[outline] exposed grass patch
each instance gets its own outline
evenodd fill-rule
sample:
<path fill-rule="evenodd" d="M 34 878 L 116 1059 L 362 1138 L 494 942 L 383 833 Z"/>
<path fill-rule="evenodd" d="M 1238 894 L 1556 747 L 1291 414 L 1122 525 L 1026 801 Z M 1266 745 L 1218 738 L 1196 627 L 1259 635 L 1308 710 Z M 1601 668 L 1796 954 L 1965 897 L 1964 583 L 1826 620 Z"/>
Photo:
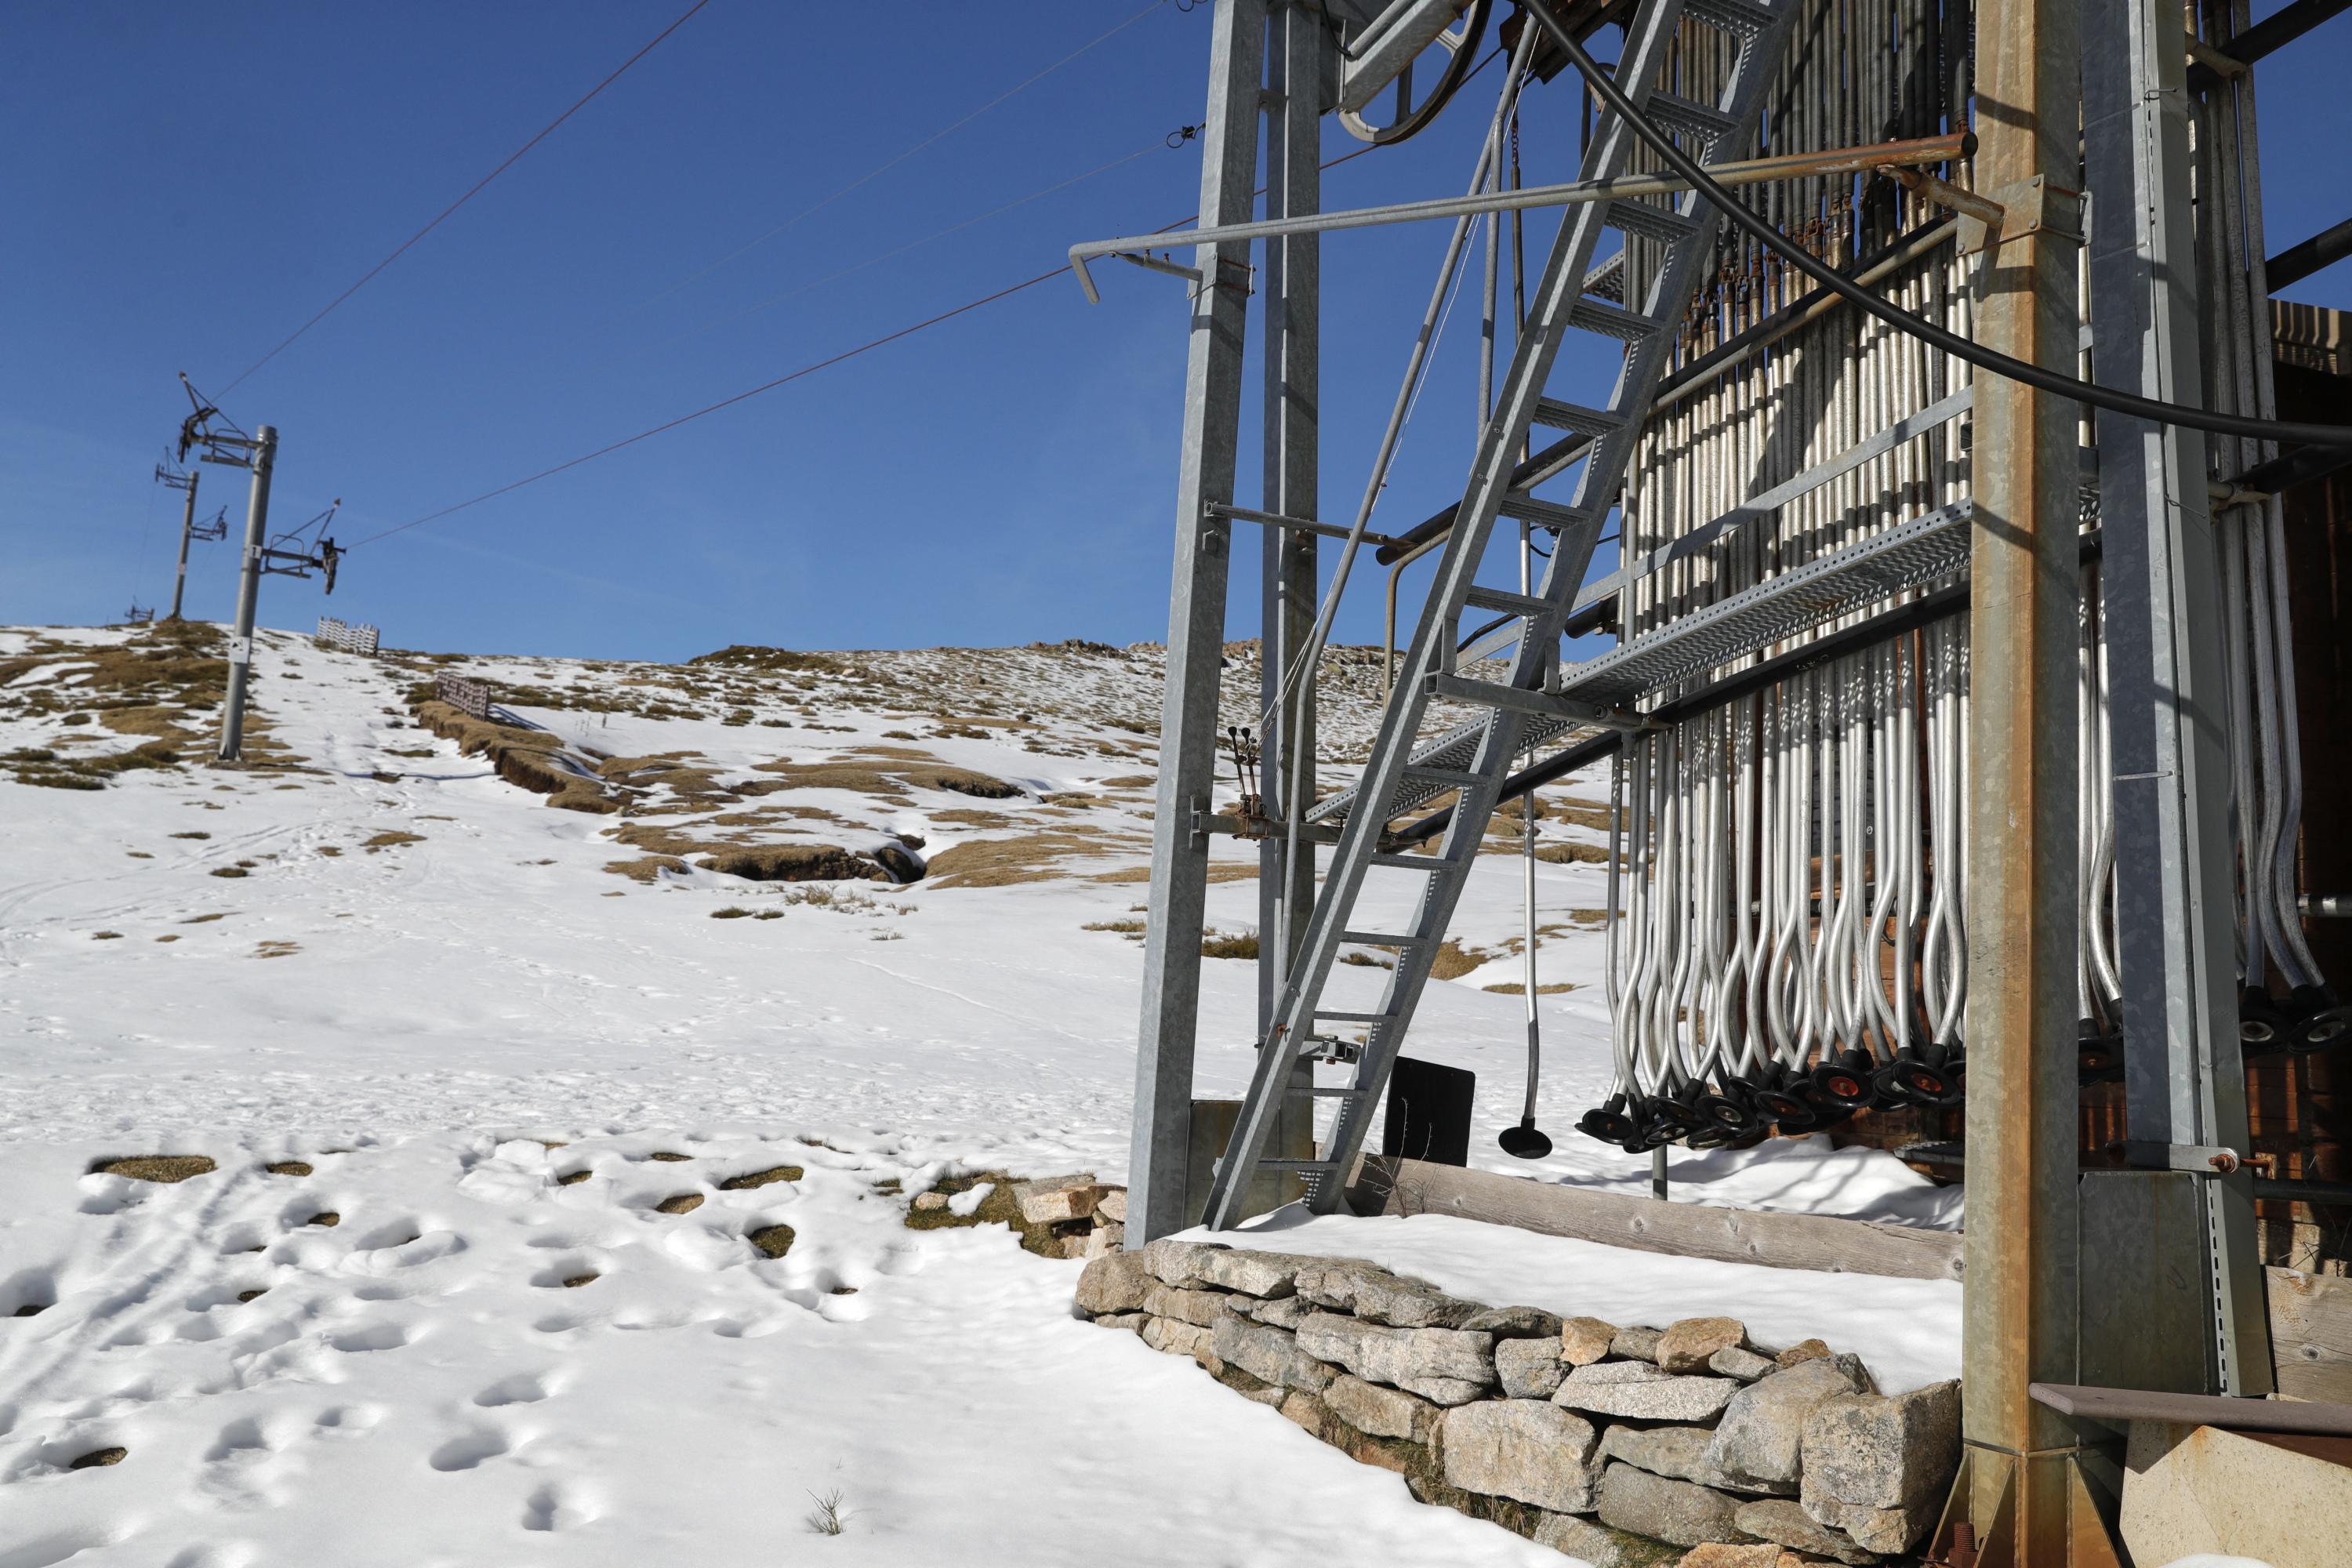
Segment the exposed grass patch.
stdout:
<path fill-rule="evenodd" d="M 291 941 L 272 939 L 259 942 L 252 956 L 266 959 L 293 955 L 300 951 L 299 944 Z"/>
<path fill-rule="evenodd" d="M 127 1448 L 120 1446 L 112 1446 L 88 1452 L 69 1461 L 68 1468 L 70 1471 L 117 1465 L 127 1457 Z"/>
<path fill-rule="evenodd" d="M 1574 843 L 1538 845 L 1534 858 L 1540 862 L 1554 864 L 1585 863 L 1606 865 L 1611 858 L 1606 847 Z"/>
<path fill-rule="evenodd" d="M 719 920 L 740 919 L 751 916 L 753 911 L 739 906 L 729 906 L 710 911 L 709 918 Z"/>
<path fill-rule="evenodd" d="M 562 1185 L 577 1184 L 589 1180 L 593 1173 L 592 1170 L 583 1169 L 560 1174 L 556 1179 L 556 1184 Z"/>
<path fill-rule="evenodd" d="M 1489 962 L 1493 955 L 1474 948 L 1465 948 L 1450 937 L 1441 943 L 1431 967 L 1431 978 L 1449 981 L 1463 977 Z"/>
<path fill-rule="evenodd" d="M 128 1179 L 173 1184 L 217 1169 L 215 1162 L 208 1156 L 197 1154 L 120 1157 L 98 1161 L 89 1167 L 90 1173 L 121 1176 Z"/>
<path fill-rule="evenodd" d="M 174 839 L 194 840 L 209 840 L 212 836 L 209 832 L 198 830 L 173 833 L 170 837 Z"/>
<path fill-rule="evenodd" d="M 943 1178 L 928 1190 L 952 1197 L 985 1184 L 992 1184 L 992 1189 L 970 1215 L 958 1215 L 947 1207 L 923 1208 L 908 1207 L 902 1223 L 912 1229 L 959 1228 L 992 1224 L 1005 1224 L 1019 1237 L 1023 1248 L 1043 1257 L 1061 1258 L 1059 1240 L 1049 1224 L 1030 1225 L 1022 1216 L 1012 1189 L 1019 1178 L 1003 1171 L 994 1170 Z"/>
<path fill-rule="evenodd" d="M 212 868 L 209 874 L 216 878 L 232 879 L 242 879 L 249 874 L 244 867 L 236 866 Z"/>
<path fill-rule="evenodd" d="M 304 1222 L 307 1226 L 331 1228 L 339 1226 L 341 1216 L 338 1211 L 321 1211 Z"/>
<path fill-rule="evenodd" d="M 100 931 L 93 933 L 93 940 L 100 941 L 121 939 L 123 933 L 110 931 Z"/>
<path fill-rule="evenodd" d="M 674 1215 L 682 1215 L 692 1212 L 701 1206 L 706 1200 L 705 1195 L 699 1193 L 682 1193 L 671 1196 L 661 1201 L 655 1205 L 655 1211 L 661 1214 Z"/>
<path fill-rule="evenodd" d="M 1483 985 L 1482 990 L 1490 993 L 1517 995 L 1526 994 L 1524 984 L 1519 982 Z M 1566 994 L 1579 989 L 1574 983 L 1538 984 L 1538 994 L 1543 995 Z"/>
<path fill-rule="evenodd" d="M 314 1168 L 310 1163 L 297 1160 L 268 1163 L 264 1168 L 267 1173 L 277 1175 L 297 1177 L 307 1177 L 314 1173 Z"/>
<path fill-rule="evenodd" d="M 1393 970 L 1394 960 L 1381 958 L 1359 951 L 1350 951 L 1342 953 L 1338 962 L 1348 965 L 1364 967 L 1375 967 Z"/>
<path fill-rule="evenodd" d="M 378 833 L 364 840 L 362 847 L 371 852 L 425 841 L 425 836 L 396 830 L 389 830 Z"/>
<path fill-rule="evenodd" d="M 1255 933 L 1228 934 L 1211 931 L 1203 936 L 1201 947 L 1202 956 L 1209 958 L 1255 960 L 1259 955 L 1259 939 Z"/>
<path fill-rule="evenodd" d="M 748 1190 L 781 1182 L 786 1183 L 801 1181 L 804 1174 L 804 1169 L 799 1165 L 785 1164 L 727 1179 L 719 1184 L 720 1189 L 727 1191 Z"/>
<path fill-rule="evenodd" d="M 747 1238 L 761 1254 L 770 1258 L 780 1258 L 785 1256 L 795 1239 L 795 1233 L 789 1226 L 779 1224 L 760 1227 L 748 1233 Z"/>

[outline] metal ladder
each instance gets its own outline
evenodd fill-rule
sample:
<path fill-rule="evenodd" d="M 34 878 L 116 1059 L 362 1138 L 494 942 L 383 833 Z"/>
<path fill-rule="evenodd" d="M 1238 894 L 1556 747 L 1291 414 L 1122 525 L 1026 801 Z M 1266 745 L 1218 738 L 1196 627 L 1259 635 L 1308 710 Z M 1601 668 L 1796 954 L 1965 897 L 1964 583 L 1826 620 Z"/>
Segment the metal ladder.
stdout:
<path fill-rule="evenodd" d="M 1293 969 L 1276 1007 L 1234 1132 L 1214 1175 L 1203 1219 L 1212 1229 L 1232 1228 L 1258 1172 L 1295 1172 L 1305 1178 L 1316 1213 L 1336 1208 L 1492 815 L 1500 784 L 1530 725 L 1556 733 L 1569 724 L 1640 724 L 1621 710 L 1559 695 L 1558 644 L 1683 318 L 1709 266 L 1721 216 L 1691 193 L 1663 205 L 1630 197 L 1576 206 L 1563 220 L 1520 331 L 1450 537 L 1381 726 Z M 1628 26 L 1617 79 L 1644 113 L 1707 164 L 1740 157 L 1754 135 L 1763 95 L 1784 49 L 1795 0 L 1645 0 Z M 1693 102 L 1654 86 L 1683 21 L 1715 28 L 1736 42 L 1735 61 L 1717 103 Z M 1538 594 L 1481 586 L 1474 579 L 1498 516 L 1556 531 L 1558 542 Z M 1553 399 L 1544 391 L 1567 331 L 1597 332 L 1623 343 L 1622 368 L 1607 404 L 1592 408 Z M 1535 424 L 1583 435 L 1593 442 L 1570 500 L 1564 505 L 1511 489 L 1511 472 Z M 1639 310 L 1590 293 L 1592 253 L 1604 227 L 1661 245 L 1664 257 Z M 1482 682 L 1454 673 L 1459 619 L 1471 608 L 1526 617 L 1507 682 Z M 1343 944 L 1392 946 L 1398 957 L 1376 1012 L 1326 1009 L 1320 998 Z M 1381 839 L 1396 804 L 1452 789 L 1460 799 L 1436 855 L 1385 853 Z M 1337 1116 L 1315 1159 L 1270 1159 L 1265 1154 L 1286 1101 L 1299 1094 L 1337 1100 Z M 1366 878 L 1374 871 L 1423 879 L 1415 915 L 1402 931 L 1350 929 Z M 1433 696 L 1483 705 L 1489 712 L 1475 736 L 1449 736 L 1433 748 L 1418 734 Z M 1582 163 L 1586 180 L 1622 174 L 1636 132 L 1604 112 Z M 1348 1063 L 1345 1084 L 1317 1086 L 1307 1063 L 1318 1057 Z M 1361 1046 L 1346 1047 L 1324 1033 L 1330 1024 L 1363 1027 Z"/>

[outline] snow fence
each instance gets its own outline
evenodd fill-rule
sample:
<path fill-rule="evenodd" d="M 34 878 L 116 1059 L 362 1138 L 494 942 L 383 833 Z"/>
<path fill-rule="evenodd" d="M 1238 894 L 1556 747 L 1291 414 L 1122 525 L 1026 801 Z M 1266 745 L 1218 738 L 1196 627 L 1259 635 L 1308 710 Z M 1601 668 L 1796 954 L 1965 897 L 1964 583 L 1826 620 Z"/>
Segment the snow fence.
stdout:
<path fill-rule="evenodd" d="M 1752 1344 L 1739 1321 L 1720 1317 L 1682 1320 L 1661 1329 L 1468 1301 L 1363 1261 L 1296 1256 L 1164 1237 L 1138 1251 L 1113 1251 L 1088 1263 L 1076 1289 L 1076 1310 L 1101 1326 L 1131 1330 L 1160 1352 L 1191 1356 L 1213 1377 L 1360 1461 L 1400 1472 L 1417 1499 L 1490 1521 L 1602 1568 L 1767 1564 L 1787 1560 L 1873 1563 L 1914 1551 L 1927 1534 L 1958 1467 L 1960 1400 L 1957 1381 L 1882 1397 L 1862 1361 L 1815 1339 L 1775 1352 Z"/>

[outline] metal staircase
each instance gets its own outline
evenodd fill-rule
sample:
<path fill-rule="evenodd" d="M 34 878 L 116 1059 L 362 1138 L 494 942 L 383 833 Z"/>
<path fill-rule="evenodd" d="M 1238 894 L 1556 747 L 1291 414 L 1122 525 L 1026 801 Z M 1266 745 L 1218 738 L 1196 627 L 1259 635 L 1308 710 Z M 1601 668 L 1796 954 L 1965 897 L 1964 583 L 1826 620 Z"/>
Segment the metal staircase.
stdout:
<path fill-rule="evenodd" d="M 1640 724 L 1634 715 L 1560 693 L 1557 646 L 1692 296 L 1708 272 L 1720 215 L 1688 193 L 1662 205 L 1656 199 L 1617 198 L 1574 207 L 1563 220 L 1520 329 L 1462 502 L 1363 776 L 1347 798 L 1384 803 L 1386 810 L 1346 809 L 1346 825 L 1265 1040 L 1237 1126 L 1213 1179 L 1204 1219 L 1213 1229 L 1233 1227 L 1258 1172 L 1294 1172 L 1305 1176 L 1316 1212 L 1336 1208 L 1485 833 L 1510 761 L 1535 736 L 1588 724 Z M 1763 93 L 1784 50 L 1792 0 L 1645 0 L 1629 25 L 1618 79 L 1648 118 L 1671 132 L 1704 164 L 1738 158 L 1754 135 Z M 1487 588 L 1474 580 L 1498 516 L 1556 531 L 1559 540 L 1538 594 Z M 1683 22 L 1711 27 L 1735 41 L 1735 60 L 1718 101 L 1701 104 L 1655 87 Z M 1513 489 L 1510 476 L 1533 425 L 1586 435 L 1593 443 L 1566 504 Z M 1584 407 L 1546 393 L 1559 350 L 1572 331 L 1600 334 L 1622 343 L 1622 365 L 1606 405 Z M 1459 622 L 1467 609 L 1524 616 L 1524 628 L 1506 682 L 1468 680 L 1455 671 Z M 1377 1011 L 1328 1010 L 1320 999 L 1341 947 L 1351 942 L 1393 947 L 1398 956 Z M 1381 841 L 1389 815 L 1453 789 L 1460 799 L 1436 855 L 1384 853 Z M 1337 1100 L 1337 1115 L 1315 1159 L 1268 1159 L 1265 1152 L 1286 1101 L 1301 1094 Z M 1372 873 L 1423 879 L 1414 916 L 1402 931 L 1352 929 L 1356 904 Z M 1664 251 L 1639 310 L 1626 299 L 1622 269 L 1594 271 L 1591 257 L 1605 229 L 1656 244 Z M 1637 138 L 1631 127 L 1604 113 L 1585 154 L 1583 179 L 1621 174 Z M 1427 743 L 1419 731 L 1433 696 L 1486 706 L 1485 721 Z M 1319 1086 L 1300 1067 L 1317 1058 L 1346 1066 L 1346 1082 Z M 1325 1033 L 1327 1024 L 1362 1027 L 1361 1045 L 1343 1044 Z M 1612 287 L 1610 299 L 1593 297 L 1596 280 Z"/>

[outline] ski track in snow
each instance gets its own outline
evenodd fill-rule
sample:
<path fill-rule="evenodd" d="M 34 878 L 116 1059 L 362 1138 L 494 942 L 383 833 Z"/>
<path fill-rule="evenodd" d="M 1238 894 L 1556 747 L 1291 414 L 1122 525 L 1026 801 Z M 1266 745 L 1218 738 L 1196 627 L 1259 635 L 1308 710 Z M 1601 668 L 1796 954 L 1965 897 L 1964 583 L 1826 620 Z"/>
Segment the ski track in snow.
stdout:
<path fill-rule="evenodd" d="M 903 1196 L 953 1170 L 1124 1173 L 1139 947 L 1084 924 L 1128 918 L 1144 888 L 1076 875 L 998 888 L 880 888 L 869 914 L 784 903 L 784 889 L 699 871 L 646 887 L 602 870 L 637 853 L 602 837 L 616 820 L 553 810 L 396 715 L 407 675 L 268 634 L 258 700 L 307 773 L 134 772 L 94 794 L 0 785 L 0 1568 L 473 1563 L 1269 1563 L 1326 1554 L 1471 1564 L 1562 1563 L 1504 1531 L 1411 1502 L 1398 1477 L 1356 1465 L 1175 1359 L 1067 1317 L 1077 1266 L 1024 1255 L 1003 1230 L 907 1231 Z M 1658 1321 L 1748 1301 L 1762 1332 L 1839 1332 L 1895 1387 L 1956 1370 L 1957 1288 L 1658 1258 L 1428 1219 L 1316 1222 L 1276 1244 L 1378 1256 L 1461 1290 Z M 1545 975 L 1588 988 L 1544 1000 L 1551 1159 L 1518 1166 L 1493 1150 L 1520 1096 L 1521 1000 L 1476 988 L 1519 973 L 1513 957 L 1428 990 L 1413 1049 L 1480 1073 L 1475 1162 L 1626 1191 L 1646 1190 L 1647 1165 L 1567 1131 L 1607 1079 L 1597 936 L 1574 930 L 1541 945 Z M 1957 1200 L 1884 1155 L 1798 1142 L 1673 1160 L 1684 1196 L 1927 1224 L 1957 1224 Z M 1039 700 L 1047 738 L 1128 744 L 1057 756 L 995 739 L 930 742 L 942 759 L 1054 793 L 1150 769 L 1125 732 L 1086 717 L 1156 702 L 1156 671 L 1106 668 Z M 590 731 L 603 750 L 748 758 L 874 744 L 905 716 L 840 696 L 824 734 L 616 716 Z M 1201 1090 L 1237 1094 L 1251 1064 L 1252 966 L 1204 965 Z M 1482 864 L 1457 939 L 1498 952 L 1518 928 L 1516 860 Z M 170 1186 L 86 1173 L 104 1157 L 205 1153 L 219 1169 Z M 1539 868 L 1546 920 L 1601 902 L 1598 866 Z M 466 668 L 519 680 L 602 679 L 555 660 L 478 660 Z M 1255 883 L 1213 885 L 1213 924 L 1254 930 Z M 936 852 L 960 838 L 919 796 L 889 809 Z M 841 1492 L 848 1531 L 821 1539 L 802 1523 L 814 1496 Z M 746 1233 L 781 1222 L 796 1233 L 785 1258 L 763 1258 Z M 789 1163 L 802 1179 L 728 1192 L 721 1180 Z M 1379 973 L 1346 969 L 1334 998 L 1371 997 Z M 51 734 L 0 718 L 0 752 Z M 783 911 L 775 921 L 708 919 L 727 904 Z M 114 1446 L 120 1465 L 70 1471 L 73 1458 Z M 360 846 L 387 829 L 424 837 L 378 853 Z M 705 1201 L 680 1215 L 653 1206 L 684 1192 Z"/>

